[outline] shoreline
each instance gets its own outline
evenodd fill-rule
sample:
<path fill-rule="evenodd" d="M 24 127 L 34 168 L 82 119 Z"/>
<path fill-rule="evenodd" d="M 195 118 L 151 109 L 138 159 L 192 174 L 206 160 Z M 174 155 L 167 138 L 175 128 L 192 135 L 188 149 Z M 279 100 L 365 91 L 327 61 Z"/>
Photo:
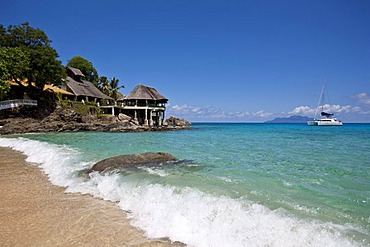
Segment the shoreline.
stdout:
<path fill-rule="evenodd" d="M 79 246 L 83 245 L 94 246 L 184 246 L 179 243 L 173 243 L 166 239 L 147 239 L 142 231 L 130 225 L 127 214 L 114 203 L 95 198 L 91 196 L 74 193 L 65 193 L 64 188 L 53 185 L 48 181 L 48 177 L 35 165 L 25 162 L 26 156 L 20 152 L 8 148 L 0 147 L 0 172 L 1 176 L 0 191 L 0 216 L 2 223 L 0 227 L 0 246 Z"/>
<path fill-rule="evenodd" d="M 10 118 L 8 119 L 0 119 L 0 135 L 28 134 L 31 133 L 48 133 L 52 132 L 56 133 L 63 132 L 105 132 L 124 133 L 147 132 L 175 131 L 178 130 L 191 130 L 191 124 L 177 125 L 149 126 L 136 125 L 129 122 L 89 121 L 91 122 L 61 121 L 49 121 L 44 119 L 42 120 L 31 118 Z"/>

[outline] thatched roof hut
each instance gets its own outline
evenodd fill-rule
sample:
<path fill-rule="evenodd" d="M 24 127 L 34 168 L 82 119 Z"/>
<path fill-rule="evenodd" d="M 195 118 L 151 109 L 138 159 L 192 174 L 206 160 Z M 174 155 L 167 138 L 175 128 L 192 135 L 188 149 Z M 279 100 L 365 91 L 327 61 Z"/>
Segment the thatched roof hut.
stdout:
<path fill-rule="evenodd" d="M 78 69 L 70 67 L 67 67 L 67 73 L 68 75 L 66 79 L 67 85 L 67 89 L 73 93 L 74 95 L 79 96 L 89 97 L 97 99 L 103 99 L 112 100 L 114 99 L 108 96 L 103 93 L 90 82 L 86 80 L 84 80 L 80 77 L 83 77 L 83 73 Z"/>
<path fill-rule="evenodd" d="M 166 108 L 165 105 L 168 101 L 168 99 L 157 92 L 157 90 L 151 87 L 140 84 L 139 83 L 126 97 L 122 97 L 117 101 L 121 101 L 123 106 L 122 113 L 129 116 L 133 118 L 133 121 L 139 124 L 154 126 L 153 125 L 161 126 L 164 120 L 165 112 Z"/>
<path fill-rule="evenodd" d="M 155 101 L 163 103 L 167 103 L 168 101 L 169 100 L 157 92 L 157 90 L 152 87 L 147 86 L 140 84 L 139 84 L 125 97 L 121 100 L 123 101 L 128 100 L 126 101 L 133 100 L 144 100 Z"/>

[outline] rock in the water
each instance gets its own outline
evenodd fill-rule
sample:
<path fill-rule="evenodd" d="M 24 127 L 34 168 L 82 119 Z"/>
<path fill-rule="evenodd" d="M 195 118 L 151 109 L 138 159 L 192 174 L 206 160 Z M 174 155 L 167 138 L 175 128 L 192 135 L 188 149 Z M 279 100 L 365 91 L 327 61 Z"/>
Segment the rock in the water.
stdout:
<path fill-rule="evenodd" d="M 122 155 L 113 157 L 100 161 L 93 166 L 88 172 L 98 171 L 99 172 L 111 171 L 115 169 L 135 167 L 142 165 L 154 164 L 159 164 L 171 161 L 177 161 L 177 158 L 170 154 L 161 152 L 155 153 L 146 153 L 136 154 Z"/>
<path fill-rule="evenodd" d="M 169 117 L 171 118 L 166 119 L 164 125 L 168 125 L 181 126 L 187 126 L 191 125 L 191 123 L 184 119 L 177 118 L 172 116 Z"/>

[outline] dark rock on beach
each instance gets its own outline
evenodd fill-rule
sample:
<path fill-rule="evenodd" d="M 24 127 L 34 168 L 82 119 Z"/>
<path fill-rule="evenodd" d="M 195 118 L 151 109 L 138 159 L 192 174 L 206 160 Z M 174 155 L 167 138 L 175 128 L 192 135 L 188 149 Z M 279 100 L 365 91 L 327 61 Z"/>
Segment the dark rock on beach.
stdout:
<path fill-rule="evenodd" d="M 117 169 L 129 168 L 136 167 L 142 165 L 160 165 L 158 164 L 179 160 L 171 154 L 160 152 L 155 153 L 146 153 L 136 154 L 122 155 L 109 158 L 100 161 L 93 166 L 88 172 L 89 173 L 94 171 L 103 172 L 111 171 Z"/>

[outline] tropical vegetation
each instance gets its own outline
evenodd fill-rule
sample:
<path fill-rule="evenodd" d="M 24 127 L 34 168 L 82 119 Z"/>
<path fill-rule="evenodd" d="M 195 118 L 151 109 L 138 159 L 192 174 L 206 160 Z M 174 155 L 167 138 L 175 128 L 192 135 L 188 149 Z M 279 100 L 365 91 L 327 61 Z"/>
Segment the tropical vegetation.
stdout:
<path fill-rule="evenodd" d="M 98 87 L 100 91 L 116 100 L 122 95 L 117 91 L 120 89 L 125 87 L 123 86 L 118 86 L 119 80 L 116 78 L 114 77 L 110 79 L 112 80 L 108 80 L 108 78 L 104 76 L 101 76 L 99 80 L 99 85 Z"/>
<path fill-rule="evenodd" d="M 50 83 L 58 85 L 62 83 L 62 78 L 65 77 L 65 70 L 58 58 L 58 54 L 55 49 L 51 47 L 51 42 L 44 31 L 30 26 L 28 22 L 26 22 L 19 25 L 11 25 L 6 28 L 0 24 L 0 80 L 4 81 L 11 80 L 18 84 L 20 92 L 27 92 L 27 93 L 36 97 L 39 96 L 42 91 L 45 84 Z M 25 81 L 31 82 L 33 83 L 24 83 Z"/>
<path fill-rule="evenodd" d="M 45 84 L 61 85 L 66 77 L 65 73 L 66 69 L 58 58 L 59 56 L 57 52 L 51 45 L 52 41 L 48 37 L 45 32 L 37 28 L 31 27 L 28 22 L 17 25 L 9 25 L 7 28 L 0 24 L 0 101 L 9 98 L 11 93 L 14 97 L 26 94 L 32 98 L 39 98 L 42 93 Z M 115 99 L 119 97 L 119 89 L 125 87 L 118 85 L 119 80 L 114 77 L 109 80 L 105 76 L 99 77 L 97 70 L 90 61 L 80 56 L 75 56 L 68 61 L 67 65 L 79 69 L 85 75 L 85 79 L 93 83 L 99 90 Z M 11 92 L 10 87 L 7 81 L 12 81 L 18 85 L 16 92 Z"/>

